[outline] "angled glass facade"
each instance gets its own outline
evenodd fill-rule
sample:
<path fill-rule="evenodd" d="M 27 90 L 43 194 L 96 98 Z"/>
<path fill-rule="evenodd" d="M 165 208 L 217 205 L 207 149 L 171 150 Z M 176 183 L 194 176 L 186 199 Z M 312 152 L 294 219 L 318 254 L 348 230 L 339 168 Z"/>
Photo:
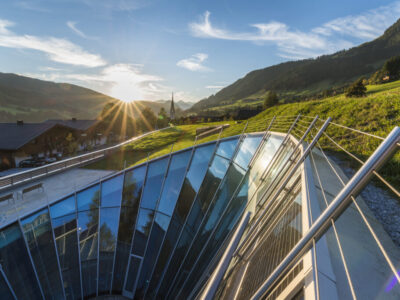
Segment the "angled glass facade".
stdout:
<path fill-rule="evenodd" d="M 325 194 L 330 192 L 330 202 L 338 191 L 325 191 L 318 182 L 330 179 L 326 173 L 321 175 L 310 169 L 310 162 L 303 158 L 305 149 L 293 136 L 279 134 L 255 133 L 231 137 L 185 149 L 119 172 L 17 218 L 0 229 L 0 299 L 91 299 L 104 295 L 122 295 L 131 299 L 194 299 L 207 290 L 206 286 L 235 236 L 245 214 L 250 216 L 239 240 L 239 245 L 216 289 L 214 299 L 251 299 L 258 290 L 304 236 L 308 229 L 328 205 Z M 364 299 L 365 293 L 360 292 L 366 277 L 359 274 L 359 265 L 343 262 L 339 259 L 352 257 L 351 239 L 355 239 L 358 231 L 348 233 L 349 219 L 362 223 L 362 213 L 353 214 L 358 208 L 350 206 L 336 222 L 337 226 L 328 230 L 322 239 L 315 241 L 314 256 L 298 258 L 296 262 L 261 299 L 324 299 L 327 287 L 314 285 L 321 297 L 312 296 L 306 286 L 319 271 L 337 275 L 338 286 L 344 276 L 353 276 L 352 286 L 343 284 L 332 299 L 350 299 L 353 293 Z M 397 285 L 390 286 L 390 268 L 383 268 L 377 284 L 390 287 L 390 293 L 380 290 L 369 299 L 397 299 L 391 296 L 399 290 Z M 396 263 L 400 258 L 396 252 L 390 252 L 382 260 L 388 256 Z M 330 256 L 329 265 L 326 261 L 327 252 Z"/>

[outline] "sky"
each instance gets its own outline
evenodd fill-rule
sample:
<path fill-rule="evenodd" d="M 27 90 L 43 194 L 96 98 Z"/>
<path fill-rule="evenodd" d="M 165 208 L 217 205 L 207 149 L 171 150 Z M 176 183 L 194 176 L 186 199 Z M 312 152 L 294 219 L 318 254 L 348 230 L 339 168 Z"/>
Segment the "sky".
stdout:
<path fill-rule="evenodd" d="M 290 60 L 312 58 L 350 48 L 377 37 L 400 17 L 400 1 L 372 0 L 278 0 L 216 0 L 46 0 L 0 0 L 0 72 L 18 74 L 51 81 L 71 83 L 90 88 L 125 101 L 170 99 L 172 91 L 176 100 L 195 102 L 211 95 L 252 71 Z"/>

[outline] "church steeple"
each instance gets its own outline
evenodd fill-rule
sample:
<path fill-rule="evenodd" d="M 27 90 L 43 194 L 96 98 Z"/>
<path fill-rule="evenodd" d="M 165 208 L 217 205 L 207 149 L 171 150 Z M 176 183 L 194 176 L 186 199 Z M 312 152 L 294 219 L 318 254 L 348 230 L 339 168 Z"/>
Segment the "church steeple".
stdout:
<path fill-rule="evenodd" d="M 172 93 L 172 97 L 170 111 L 170 119 L 173 120 L 175 119 L 175 113 L 174 102 L 173 91 Z"/>

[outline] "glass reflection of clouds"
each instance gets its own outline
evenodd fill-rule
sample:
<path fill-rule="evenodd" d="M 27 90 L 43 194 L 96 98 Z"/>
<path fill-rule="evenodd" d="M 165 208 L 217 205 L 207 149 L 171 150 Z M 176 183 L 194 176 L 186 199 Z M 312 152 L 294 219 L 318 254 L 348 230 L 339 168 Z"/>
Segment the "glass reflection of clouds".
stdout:
<path fill-rule="evenodd" d="M 141 207 L 149 209 L 155 209 L 161 191 L 163 179 L 165 175 L 167 168 L 169 158 L 165 156 L 165 158 L 157 160 L 153 162 L 149 163 L 146 181 L 146 185 L 145 185 L 141 202 Z"/>
<path fill-rule="evenodd" d="M 234 162 L 243 168 L 247 168 L 248 165 L 255 151 L 260 143 L 262 136 L 247 136 L 241 144 L 238 153 L 235 158 Z"/>
<path fill-rule="evenodd" d="M 50 209 L 52 218 L 54 219 L 63 216 L 70 214 L 75 213 L 76 209 L 76 205 L 75 198 L 74 196 L 71 196 L 67 198 L 62 200 L 61 201 L 51 205 Z"/>
<path fill-rule="evenodd" d="M 230 158 L 231 158 L 235 150 L 239 140 L 238 136 L 234 138 L 223 141 L 221 141 L 219 145 L 216 153 L 219 155 L 229 159 Z"/>
<path fill-rule="evenodd" d="M 118 207 L 121 205 L 122 191 L 123 179 L 124 181 L 123 175 L 119 175 L 115 177 L 114 177 L 103 182 L 102 181 L 101 188 L 101 207 Z"/>
<path fill-rule="evenodd" d="M 177 154 L 172 157 L 167 176 L 164 184 L 163 189 L 157 210 L 167 215 L 171 216 L 175 206 L 184 177 L 190 157 L 192 153 L 192 150 L 188 150 Z"/>
<path fill-rule="evenodd" d="M 199 147 L 196 149 L 193 158 L 188 172 L 186 176 L 192 187 L 197 192 L 203 180 L 205 173 L 207 170 L 206 166 L 209 164 L 210 159 L 215 147 L 215 143 L 205 146 Z"/>

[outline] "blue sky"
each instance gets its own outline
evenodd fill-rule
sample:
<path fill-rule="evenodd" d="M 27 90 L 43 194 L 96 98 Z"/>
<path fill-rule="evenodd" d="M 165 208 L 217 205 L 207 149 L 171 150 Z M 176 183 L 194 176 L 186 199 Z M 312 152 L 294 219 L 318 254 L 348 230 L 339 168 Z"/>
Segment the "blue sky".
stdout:
<path fill-rule="evenodd" d="M 221 1 L 127 0 L 1 0 L 0 5 L 0 72 L 10 72 L 52 81 L 73 83 L 93 89 L 126 101 L 168 99 L 174 90 L 176 100 L 197 101 L 214 93 L 251 71 L 286 61 L 318 56 L 354 46 L 377 37 L 400 16 L 400 1 L 370 0 L 366 1 L 330 0 L 293 0 Z"/>

